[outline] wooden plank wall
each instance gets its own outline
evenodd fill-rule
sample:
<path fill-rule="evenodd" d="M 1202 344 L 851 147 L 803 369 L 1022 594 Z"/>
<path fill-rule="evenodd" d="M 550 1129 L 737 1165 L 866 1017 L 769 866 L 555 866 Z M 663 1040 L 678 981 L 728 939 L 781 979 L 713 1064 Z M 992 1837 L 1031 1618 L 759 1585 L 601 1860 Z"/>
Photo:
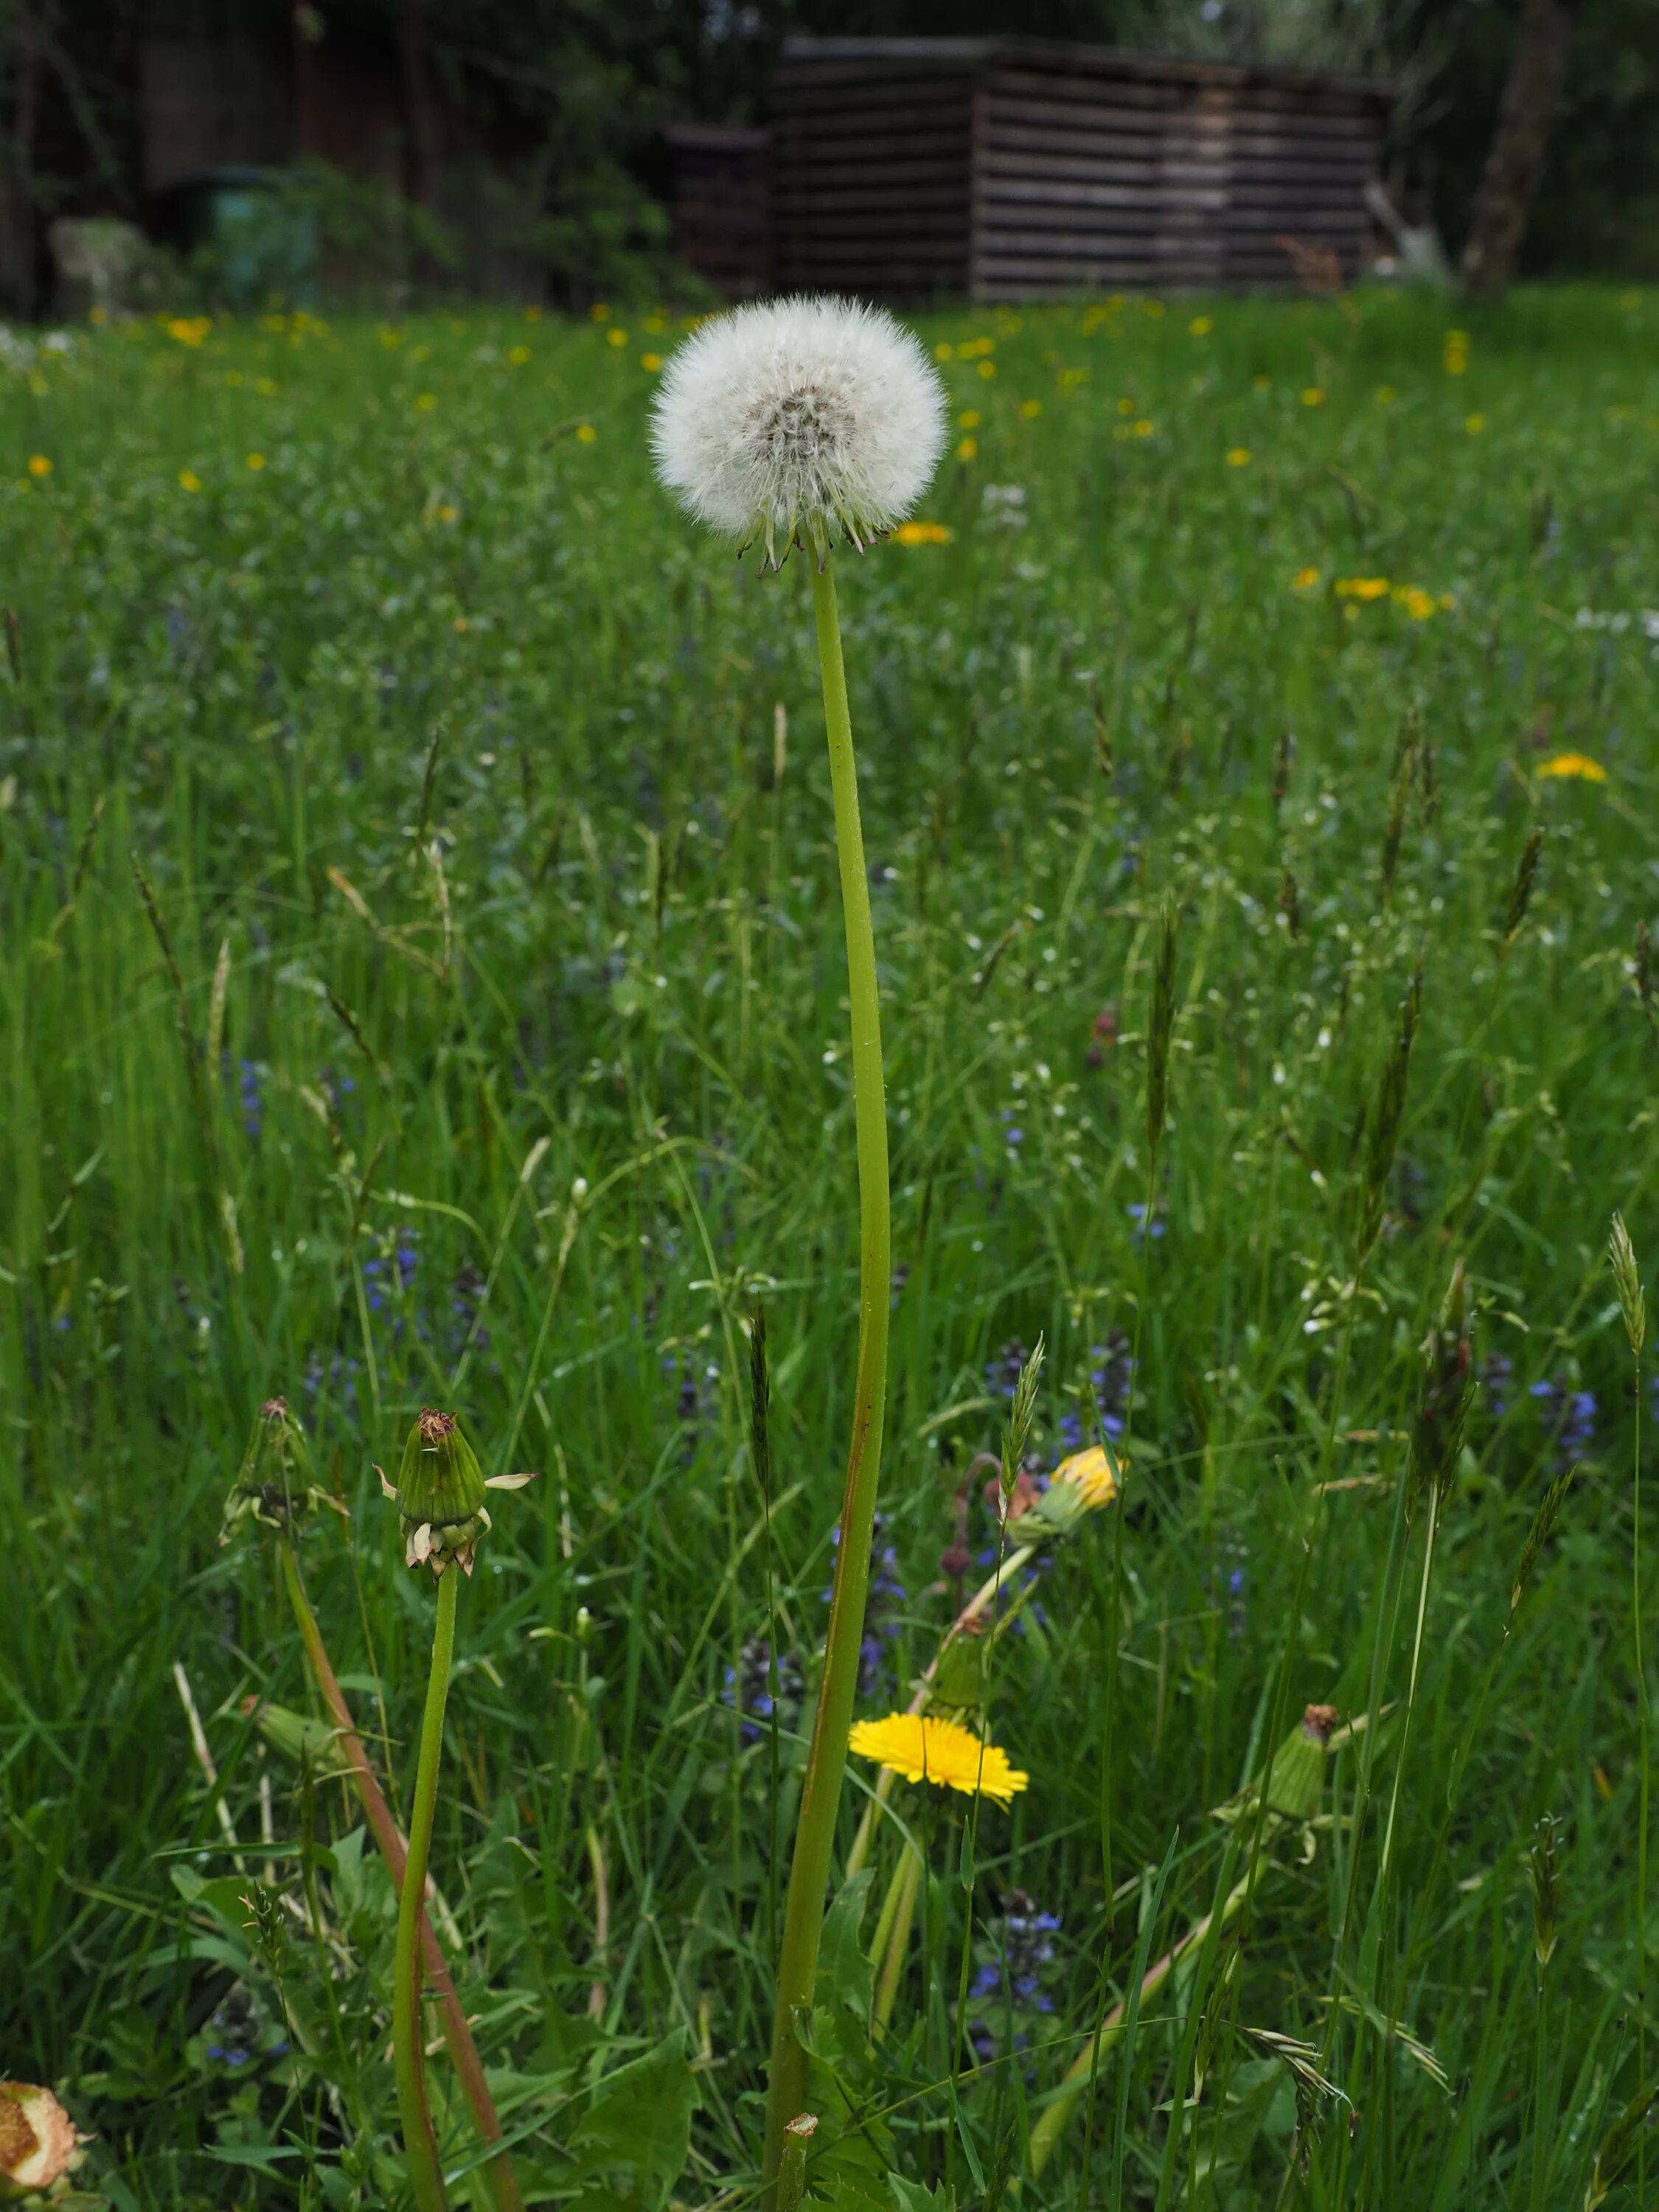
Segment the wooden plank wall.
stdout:
<path fill-rule="evenodd" d="M 774 282 L 779 290 L 826 289 L 902 301 L 965 294 L 969 289 L 970 152 L 974 72 L 903 56 L 783 63 L 772 84 Z"/>
<path fill-rule="evenodd" d="M 907 300 L 953 293 L 985 300 L 1053 298 L 1090 288 L 1206 288 L 1289 283 L 1297 275 L 1280 236 L 1335 255 L 1345 276 L 1355 273 L 1366 230 L 1363 185 L 1375 170 L 1388 108 L 1386 89 L 1354 82 L 1077 51 L 1075 59 L 988 45 L 970 58 L 965 42 L 929 60 L 918 52 L 852 54 L 841 41 L 837 53 L 787 55 L 774 84 L 775 281 L 783 289 L 823 287 Z"/>

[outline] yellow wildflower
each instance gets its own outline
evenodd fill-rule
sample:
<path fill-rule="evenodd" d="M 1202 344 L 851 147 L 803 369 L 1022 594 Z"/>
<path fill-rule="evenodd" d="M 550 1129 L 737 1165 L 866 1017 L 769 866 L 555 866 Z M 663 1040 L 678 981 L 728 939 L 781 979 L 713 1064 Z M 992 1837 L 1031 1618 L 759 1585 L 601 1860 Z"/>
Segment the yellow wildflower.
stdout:
<path fill-rule="evenodd" d="M 1397 397 L 1396 388 L 1389 385 L 1384 385 L 1377 387 L 1375 394 L 1376 403 L 1386 406 L 1393 404 Z"/>
<path fill-rule="evenodd" d="M 507 357 L 509 365 L 515 367 L 524 366 L 532 358 L 530 348 L 521 343 L 512 348 L 508 352 Z"/>
<path fill-rule="evenodd" d="M 278 389 L 276 382 L 268 377 L 260 377 L 255 380 L 254 390 L 260 396 L 274 396 Z"/>
<path fill-rule="evenodd" d="M 179 471 L 178 481 L 181 488 L 188 493 L 198 493 L 202 488 L 202 481 L 193 470 L 186 468 Z"/>
<path fill-rule="evenodd" d="M 459 519 L 459 510 L 453 503 L 445 502 L 440 504 L 435 510 L 435 516 L 437 520 L 446 525 L 453 525 Z"/>
<path fill-rule="evenodd" d="M 438 404 L 437 395 L 429 392 L 424 392 L 418 395 L 415 403 L 417 412 L 427 413 L 435 409 Z"/>
<path fill-rule="evenodd" d="M 962 411 L 957 417 L 958 427 L 965 430 L 975 429 L 981 425 L 982 416 L 978 409 L 969 409 Z"/>
<path fill-rule="evenodd" d="M 893 533 L 896 543 L 902 544 L 946 544 L 951 541 L 954 532 L 949 526 L 935 521 L 910 520 L 901 524 Z"/>
<path fill-rule="evenodd" d="M 1465 428 L 1469 434 L 1480 434 L 1486 427 L 1486 419 L 1483 414 L 1477 412 L 1470 414 L 1466 419 Z"/>
<path fill-rule="evenodd" d="M 1042 411 L 1042 404 L 1040 400 L 1030 398 L 1021 403 L 1019 411 L 1022 417 L 1027 420 L 1033 420 L 1040 416 Z"/>
<path fill-rule="evenodd" d="M 1200 315 L 1194 318 L 1188 325 L 1189 334 L 1200 337 L 1208 336 L 1213 330 L 1213 320 L 1209 315 Z"/>
<path fill-rule="evenodd" d="M 988 359 L 981 359 L 977 366 L 977 373 L 981 379 L 989 380 L 994 379 L 997 373 L 996 364 L 994 361 Z"/>
<path fill-rule="evenodd" d="M 1334 586 L 1335 593 L 1340 598 L 1368 602 L 1378 600 L 1387 596 L 1390 588 L 1389 579 L 1376 577 L 1338 579 Z"/>
<path fill-rule="evenodd" d="M 620 328 L 612 328 L 607 334 L 607 342 L 613 349 L 621 349 L 629 343 L 629 332 Z"/>
<path fill-rule="evenodd" d="M 1445 332 L 1443 350 L 1443 367 L 1449 374 L 1460 375 L 1466 373 L 1468 362 L 1469 340 L 1468 332 L 1454 329 Z"/>
<path fill-rule="evenodd" d="M 1326 394 L 1323 389 L 1316 386 L 1311 386 L 1304 389 L 1300 395 L 1301 404 L 1307 407 L 1315 408 L 1324 404 Z"/>
<path fill-rule="evenodd" d="M 176 341 L 193 349 L 200 347 L 212 330 L 212 319 L 206 316 L 170 319 L 166 325 L 168 334 Z"/>
<path fill-rule="evenodd" d="M 1597 783 L 1606 782 L 1607 772 L 1602 765 L 1582 753 L 1570 752 L 1556 756 L 1541 764 L 1538 771 L 1540 777 L 1576 779 Z"/>
<path fill-rule="evenodd" d="M 963 461 L 970 461 L 975 459 L 979 450 L 976 440 L 971 436 L 965 436 L 960 441 L 957 448 L 957 458 Z"/>
<path fill-rule="evenodd" d="M 647 352 L 641 356 L 641 366 L 648 372 L 654 373 L 661 369 L 662 364 L 662 356 L 653 352 Z"/>
<path fill-rule="evenodd" d="M 1104 1449 L 1097 1444 L 1066 1457 L 1055 1469 L 1051 1479 L 1051 1489 L 1066 1486 L 1075 1491 L 1083 1504 L 1089 1510 L 1097 1510 L 1111 1504 L 1117 1495 L 1117 1485 Z"/>
<path fill-rule="evenodd" d="M 1149 299 L 1143 302 L 1143 312 L 1149 319 L 1158 319 L 1163 317 L 1165 312 L 1164 303 L 1155 299 Z"/>
<path fill-rule="evenodd" d="M 1116 404 L 1118 412 L 1121 416 L 1130 416 L 1136 413 L 1136 404 L 1132 398 L 1127 396 L 1120 398 Z"/>
<path fill-rule="evenodd" d="M 52 472 L 53 464 L 50 458 L 42 454 L 36 453 L 30 456 L 27 465 L 29 474 L 38 479 L 44 479 Z"/>
<path fill-rule="evenodd" d="M 1271 388 L 1271 378 L 1264 373 L 1256 373 L 1252 379 L 1253 388 L 1258 392 L 1265 392 Z"/>
<path fill-rule="evenodd" d="M 1138 438 L 1149 438 L 1154 434 L 1155 426 L 1151 419 L 1142 418 L 1136 421 L 1133 426 L 1133 434 Z"/>
<path fill-rule="evenodd" d="M 1431 617 L 1437 611 L 1437 603 L 1432 594 L 1420 587 L 1411 586 L 1395 586 L 1391 595 L 1397 603 L 1403 606 L 1412 619 L 1419 621 Z"/>
<path fill-rule="evenodd" d="M 1228 451 L 1225 457 L 1227 465 L 1231 467 L 1241 468 L 1249 465 L 1252 457 L 1249 449 L 1241 447 L 1235 447 Z"/>
<path fill-rule="evenodd" d="M 954 357 L 955 348 L 948 342 L 941 342 L 934 347 L 934 357 L 937 362 L 947 362 Z"/>
<path fill-rule="evenodd" d="M 1320 581 L 1321 571 L 1316 567 L 1304 567 L 1297 573 L 1293 580 L 1294 588 L 1304 591 L 1315 587 Z"/>
<path fill-rule="evenodd" d="M 246 458 L 246 465 L 250 471 L 257 472 L 263 471 L 266 465 L 266 459 L 263 453 L 256 451 L 249 453 Z"/>
<path fill-rule="evenodd" d="M 1005 1805 L 1029 1785 L 1029 1775 L 1012 1767 L 1002 1748 L 981 1741 L 972 1729 L 939 1716 L 896 1713 L 882 1720 L 855 1723 L 849 1734 L 849 1750 L 894 1770 L 908 1781 L 931 1781 L 969 1795 L 982 1794 Z"/>
<path fill-rule="evenodd" d="M 590 445 L 596 441 L 598 434 L 596 429 L 591 422 L 583 422 L 577 426 L 575 434 L 579 442 Z"/>
<path fill-rule="evenodd" d="M 611 310 L 607 303 L 602 301 L 593 303 L 589 311 L 591 319 L 597 323 L 602 323 L 609 319 Z"/>

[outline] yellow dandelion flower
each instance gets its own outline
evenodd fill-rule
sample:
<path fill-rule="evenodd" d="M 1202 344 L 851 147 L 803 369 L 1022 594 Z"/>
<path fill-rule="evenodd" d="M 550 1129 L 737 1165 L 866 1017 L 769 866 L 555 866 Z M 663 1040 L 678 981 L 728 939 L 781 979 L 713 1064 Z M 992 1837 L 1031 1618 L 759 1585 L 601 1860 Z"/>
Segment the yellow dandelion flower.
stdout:
<path fill-rule="evenodd" d="M 1264 373 L 1257 373 L 1252 376 L 1252 386 L 1256 392 L 1266 392 L 1271 388 L 1272 378 Z"/>
<path fill-rule="evenodd" d="M 377 337 L 382 347 L 389 350 L 396 349 L 404 340 L 404 333 L 401 328 L 384 324 L 377 326 Z"/>
<path fill-rule="evenodd" d="M 1155 299 L 1150 299 L 1143 302 L 1143 313 L 1149 318 L 1156 319 L 1163 317 L 1165 313 L 1164 304 Z"/>
<path fill-rule="evenodd" d="M 246 465 L 250 471 L 257 473 L 263 471 L 266 465 L 266 457 L 261 453 L 256 451 L 248 453 L 246 458 Z"/>
<path fill-rule="evenodd" d="M 465 634 L 470 629 L 470 621 L 465 616 L 459 615 L 453 618 L 453 628 L 456 634 Z"/>
<path fill-rule="evenodd" d="M 607 342 L 614 349 L 620 349 L 626 346 L 629 342 L 629 331 L 620 328 L 612 328 L 607 334 Z"/>
<path fill-rule="evenodd" d="M 1300 402 L 1304 407 L 1316 408 L 1324 404 L 1326 394 L 1322 388 L 1314 385 L 1304 389 L 1300 394 Z"/>
<path fill-rule="evenodd" d="M 596 429 L 591 422 L 584 422 L 577 426 L 575 434 L 579 442 L 586 445 L 595 442 L 598 434 Z"/>
<path fill-rule="evenodd" d="M 526 364 L 532 358 L 531 350 L 527 346 L 521 343 L 512 348 L 506 356 L 510 366 L 518 367 Z"/>
<path fill-rule="evenodd" d="M 1042 414 L 1042 404 L 1039 399 L 1032 398 L 1021 402 L 1019 412 L 1023 419 L 1034 420 Z"/>
<path fill-rule="evenodd" d="M 539 306 L 532 304 L 526 306 L 523 311 L 523 319 L 527 322 L 534 323 L 541 319 L 542 311 Z"/>
<path fill-rule="evenodd" d="M 435 517 L 438 521 L 446 525 L 453 525 L 459 520 L 459 510 L 453 503 L 445 502 L 439 505 L 435 511 Z"/>
<path fill-rule="evenodd" d="M 899 525 L 893 533 L 896 543 L 902 544 L 946 544 L 951 541 L 954 532 L 949 526 L 935 521 L 910 520 Z"/>
<path fill-rule="evenodd" d="M 43 479 L 50 476 L 53 468 L 53 463 L 50 458 L 43 454 L 37 453 L 30 456 L 27 464 L 28 472 L 33 478 Z"/>
<path fill-rule="evenodd" d="M 1126 396 L 1120 398 L 1116 404 L 1116 410 L 1120 416 L 1131 416 L 1136 413 L 1136 404 L 1132 398 Z"/>
<path fill-rule="evenodd" d="M 1375 398 L 1376 404 L 1386 406 L 1393 404 L 1397 397 L 1396 388 L 1389 385 L 1383 385 L 1376 388 Z"/>
<path fill-rule="evenodd" d="M 982 1794 L 1005 1805 L 1029 1785 L 1029 1775 L 1012 1767 L 1003 1749 L 981 1741 L 972 1729 L 939 1716 L 896 1713 L 882 1720 L 857 1722 L 849 1732 L 849 1750 L 892 1769 L 910 1782 L 930 1781 L 969 1795 Z"/>
<path fill-rule="evenodd" d="M 179 471 L 178 480 L 180 486 L 185 492 L 192 494 L 199 492 L 202 488 L 202 481 L 198 474 L 188 467 Z"/>
<path fill-rule="evenodd" d="M 1200 315 L 1192 319 L 1188 326 L 1189 333 L 1195 337 L 1202 337 L 1210 335 L 1214 327 L 1212 319 L 1207 315 Z"/>
<path fill-rule="evenodd" d="M 988 359 L 981 359 L 977 366 L 977 373 L 981 378 L 988 380 L 996 377 L 997 370 L 995 362 Z"/>
<path fill-rule="evenodd" d="M 641 367 L 648 372 L 654 373 L 661 369 L 662 364 L 662 356 L 655 352 L 647 352 L 641 356 Z"/>
<path fill-rule="evenodd" d="M 941 342 L 934 347 L 934 357 L 936 362 L 944 362 L 951 360 L 954 357 L 955 349 L 950 342 Z"/>
<path fill-rule="evenodd" d="M 957 448 L 957 458 L 963 461 L 970 461 L 975 459 L 979 450 L 976 440 L 971 436 L 965 436 L 959 442 Z"/>
<path fill-rule="evenodd" d="M 978 409 L 969 409 L 962 411 L 957 417 L 958 427 L 965 430 L 974 430 L 981 425 L 982 416 Z"/>
<path fill-rule="evenodd" d="M 1152 436 L 1155 432 L 1155 426 L 1152 421 L 1147 418 L 1141 418 L 1135 422 L 1133 427 L 1133 434 L 1138 438 L 1145 439 Z"/>
<path fill-rule="evenodd" d="M 1117 1495 L 1117 1486 L 1108 1455 L 1101 1446 L 1096 1445 L 1063 1459 L 1051 1478 L 1051 1488 L 1062 1486 L 1072 1488 L 1087 1510 L 1099 1510 L 1111 1504 Z"/>
<path fill-rule="evenodd" d="M 611 313 L 610 307 L 602 301 L 592 304 L 589 310 L 591 319 L 597 323 L 604 323 L 609 319 Z"/>
<path fill-rule="evenodd" d="M 1477 412 L 1470 414 L 1466 419 L 1464 426 L 1467 433 L 1473 435 L 1477 435 L 1484 432 L 1486 427 L 1486 419 L 1483 414 Z"/>
<path fill-rule="evenodd" d="M 1316 567 L 1304 567 L 1297 573 L 1293 580 L 1293 588 L 1303 591 L 1312 589 L 1320 582 L 1321 571 Z"/>
<path fill-rule="evenodd" d="M 1395 586 L 1392 595 L 1397 603 L 1403 606 L 1412 619 L 1420 621 L 1431 617 L 1437 611 L 1437 602 L 1432 594 L 1420 587 L 1411 586 Z"/>
<path fill-rule="evenodd" d="M 1459 375 L 1466 373 L 1468 362 L 1469 343 L 1468 334 L 1463 331 L 1453 329 L 1445 333 L 1443 349 L 1443 360 L 1446 374 Z"/>
<path fill-rule="evenodd" d="M 438 404 L 437 394 L 425 391 L 418 395 L 415 402 L 416 411 L 427 414 L 435 409 Z"/>
<path fill-rule="evenodd" d="M 1241 447 L 1235 447 L 1228 451 L 1225 457 L 1227 465 L 1235 468 L 1241 468 L 1249 465 L 1252 458 L 1249 449 Z"/>
<path fill-rule="evenodd" d="M 1390 590 L 1389 579 L 1376 577 L 1338 579 L 1334 589 L 1338 598 L 1364 602 L 1371 602 L 1385 598 Z"/>
<path fill-rule="evenodd" d="M 255 380 L 254 391 L 260 396 L 275 396 L 278 388 L 276 382 L 268 377 L 260 377 Z"/>
<path fill-rule="evenodd" d="M 1607 772 L 1602 765 L 1582 753 L 1569 752 L 1556 756 L 1541 764 L 1538 771 L 1540 777 L 1582 780 L 1595 783 L 1607 781 Z"/>

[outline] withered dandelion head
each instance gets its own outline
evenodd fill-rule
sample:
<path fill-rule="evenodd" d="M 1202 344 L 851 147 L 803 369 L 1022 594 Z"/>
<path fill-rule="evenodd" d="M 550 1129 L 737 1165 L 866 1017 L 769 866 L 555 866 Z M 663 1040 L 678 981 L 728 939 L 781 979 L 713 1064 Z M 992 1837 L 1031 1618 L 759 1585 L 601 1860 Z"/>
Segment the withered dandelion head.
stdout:
<path fill-rule="evenodd" d="M 933 1782 L 971 1796 L 979 1793 L 1005 1805 L 1029 1785 L 1029 1775 L 1012 1767 L 1002 1748 L 981 1741 L 973 1729 L 940 1716 L 896 1713 L 884 1719 L 855 1723 L 848 1737 L 849 1750 L 895 1771 L 908 1782 Z"/>
<path fill-rule="evenodd" d="M 27 2197 L 48 2191 L 83 2161 L 82 2140 L 62 2105 L 49 2089 L 30 2084 L 0 2081 L 0 2200 Z"/>
<path fill-rule="evenodd" d="M 835 298 L 798 297 L 741 307 L 704 323 L 667 361 L 653 414 L 652 442 L 659 477 L 696 519 L 746 545 L 760 541 L 773 568 L 799 537 L 809 540 L 820 563 L 835 532 L 859 548 L 902 521 L 933 477 L 945 438 L 945 399 L 938 373 L 918 340 L 882 310 Z"/>

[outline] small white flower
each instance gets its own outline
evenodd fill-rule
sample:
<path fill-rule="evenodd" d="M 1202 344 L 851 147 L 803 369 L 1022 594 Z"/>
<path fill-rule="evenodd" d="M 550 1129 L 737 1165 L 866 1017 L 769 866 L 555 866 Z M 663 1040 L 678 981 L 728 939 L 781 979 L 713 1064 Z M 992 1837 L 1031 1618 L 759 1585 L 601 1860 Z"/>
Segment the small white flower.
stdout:
<path fill-rule="evenodd" d="M 938 374 L 919 341 L 880 309 L 839 299 L 800 297 L 740 307 L 703 325 L 671 357 L 661 380 L 651 428 L 658 475 L 695 518 L 745 544 L 761 540 L 770 566 L 803 533 L 821 561 L 836 529 L 857 547 L 903 520 L 930 482 L 945 440 L 945 398 Z"/>

